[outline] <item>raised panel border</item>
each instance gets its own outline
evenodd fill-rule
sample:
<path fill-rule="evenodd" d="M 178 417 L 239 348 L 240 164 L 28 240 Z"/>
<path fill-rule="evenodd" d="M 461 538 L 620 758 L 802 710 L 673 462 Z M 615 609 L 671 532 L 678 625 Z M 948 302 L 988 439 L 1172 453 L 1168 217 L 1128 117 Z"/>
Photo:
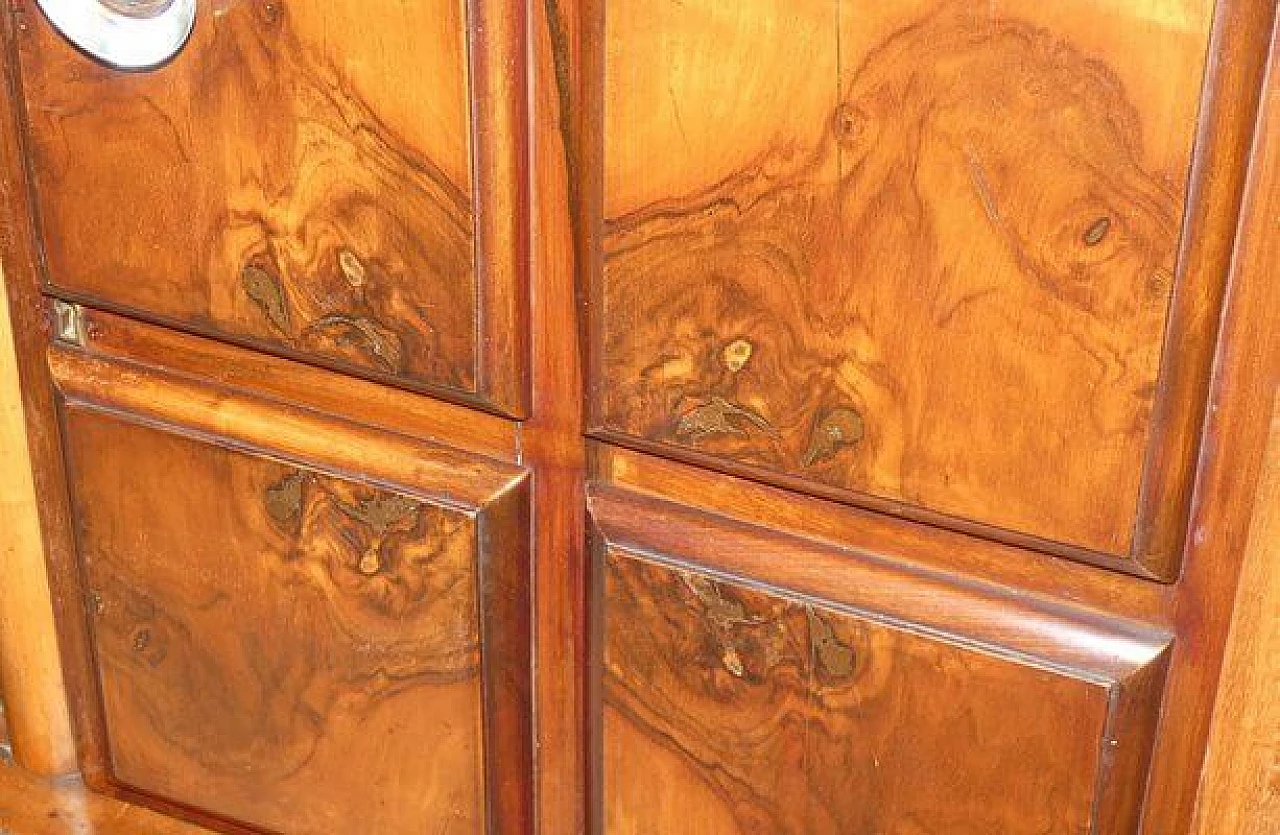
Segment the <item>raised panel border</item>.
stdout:
<path fill-rule="evenodd" d="M 878 557 L 733 520 L 605 484 L 593 483 L 588 492 L 591 550 L 589 683 L 592 817 L 598 830 L 602 820 L 600 764 L 602 676 L 602 559 L 612 549 L 652 563 L 722 579 L 788 599 L 804 601 L 924 637 L 978 650 L 1022 664 L 1032 664 L 1105 687 L 1110 693 L 1105 735 L 1098 755 L 1101 766 L 1095 791 L 1093 835 L 1129 835 L 1140 820 L 1173 639 L 1161 630 L 921 569 L 905 568 Z"/>
<path fill-rule="evenodd" d="M 266 401 L 249 394 L 121 360 L 96 357 L 76 347 L 57 344 L 47 353 L 60 418 L 73 410 L 95 413 L 235 452 L 273 459 L 335 477 L 390 489 L 470 516 L 476 520 L 484 747 L 486 831 L 495 835 L 522 835 L 533 830 L 532 751 L 530 474 L 522 467 L 440 445 L 371 430 L 347 420 L 319 415 L 309 410 Z M 70 669 L 84 776 L 92 789 L 233 832 L 258 831 L 117 783 L 112 776 L 110 743 L 90 649 L 87 669 Z M 82 602 L 78 619 L 63 625 L 91 647 L 87 612 Z M 77 575 L 73 596 L 84 601 L 83 576 Z M 74 484 L 74 468 L 66 461 L 69 484 Z"/>

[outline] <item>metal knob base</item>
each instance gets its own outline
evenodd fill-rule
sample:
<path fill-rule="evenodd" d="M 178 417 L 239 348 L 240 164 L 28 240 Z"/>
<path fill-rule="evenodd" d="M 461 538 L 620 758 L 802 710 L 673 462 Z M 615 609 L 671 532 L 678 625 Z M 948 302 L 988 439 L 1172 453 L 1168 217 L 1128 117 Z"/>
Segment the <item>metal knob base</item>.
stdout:
<path fill-rule="evenodd" d="M 38 4 L 55 28 L 78 47 L 103 64 L 123 70 L 141 70 L 154 68 L 168 61 L 180 51 L 191 35 L 196 17 L 196 0 L 36 0 Z"/>

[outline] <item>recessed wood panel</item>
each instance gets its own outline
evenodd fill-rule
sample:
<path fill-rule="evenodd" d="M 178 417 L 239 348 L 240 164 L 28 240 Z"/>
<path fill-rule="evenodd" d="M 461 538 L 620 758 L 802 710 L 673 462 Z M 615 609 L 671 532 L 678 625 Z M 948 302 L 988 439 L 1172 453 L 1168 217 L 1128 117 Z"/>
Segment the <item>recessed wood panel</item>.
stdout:
<path fill-rule="evenodd" d="M 592 4 L 602 29 L 599 258 L 591 311 L 594 421 L 600 434 L 882 509 L 1165 577 L 1172 576 L 1185 511 L 1151 472 L 1188 479 L 1190 463 L 1156 444 L 1156 411 L 1172 422 L 1199 420 L 1192 397 L 1161 412 L 1164 352 L 1207 353 L 1213 331 L 1165 333 L 1175 294 L 1194 299 L 1221 276 L 1179 275 L 1179 248 L 1214 8 L 1212 0 L 1030 2 L 767 0 L 739 3 L 602 0 Z"/>
<path fill-rule="evenodd" d="M 529 794 L 528 498 L 521 470 L 470 456 L 401 442 L 313 418 L 276 413 L 241 394 L 212 392 L 203 400 L 185 387 L 165 388 L 165 376 L 61 354 L 53 362 L 64 397 L 64 437 L 76 534 L 111 778 L 126 788 L 269 831 L 286 833 L 383 832 L 526 832 Z M 117 385 L 148 392 L 148 407 L 107 402 Z M 354 476 L 346 455 L 364 464 Z"/>
<path fill-rule="evenodd" d="M 855 555 L 601 487 L 591 504 L 597 525 L 595 689 L 598 821 L 603 834 L 627 835 L 668 832 L 713 835 L 818 835 L 857 832 L 939 835 L 1130 834 L 1137 824 L 1163 681 L 1165 639 L 1064 609 L 1025 607 L 1026 602 L 941 580 L 868 565 Z M 835 595 L 817 598 L 809 589 L 817 578 Z M 773 585 L 785 579 L 801 588 Z"/>
<path fill-rule="evenodd" d="M 490 0 L 425 0 L 421 2 L 202 2 L 193 40 L 166 66 L 148 73 L 122 73 L 98 65 L 60 38 L 31 0 L 15 5 L 34 197 L 48 281 L 61 291 L 186 327 L 412 386 L 439 389 L 518 413 L 523 407 L 522 328 L 523 280 L 512 230 L 523 197 L 511 161 L 521 152 L 520 86 L 502 72 L 497 54 L 519 62 L 520 17 L 499 12 Z"/>

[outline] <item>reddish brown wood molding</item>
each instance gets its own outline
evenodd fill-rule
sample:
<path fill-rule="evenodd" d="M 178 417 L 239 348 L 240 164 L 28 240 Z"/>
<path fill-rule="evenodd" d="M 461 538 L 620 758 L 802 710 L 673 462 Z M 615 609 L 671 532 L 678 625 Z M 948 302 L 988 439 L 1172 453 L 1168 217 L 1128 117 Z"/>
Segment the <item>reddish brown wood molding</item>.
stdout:
<path fill-rule="evenodd" d="M 203 5 L 196 33 L 178 60 L 153 73 L 128 75 L 101 68 L 62 40 L 30 1 L 16 6 L 34 200 L 49 285 L 60 292 L 170 324 L 519 414 L 526 410 L 526 276 L 525 99 L 523 60 L 524 18 L 489 0 L 435 0 L 372 10 L 363 3 Z"/>
<path fill-rule="evenodd" d="M 1039 607 L 984 587 L 903 572 L 857 555 L 600 486 L 590 502 L 595 525 L 596 687 L 597 827 L 611 835 L 671 831 L 690 833 L 840 833 L 848 830 L 968 833 L 1132 833 L 1137 824 L 1163 687 L 1169 637 L 1060 607 Z"/>
<path fill-rule="evenodd" d="M 1219 154 L 1232 140 L 1238 113 L 1196 125 L 1215 4 L 1169 2 L 1143 15 L 1112 4 L 1099 22 L 1092 3 L 979 5 L 941 0 L 853 10 L 828 2 L 690 3 L 658 13 L 626 0 L 590 4 L 602 18 L 602 152 L 600 266 L 592 286 L 592 421 L 598 437 L 839 499 L 1164 580 L 1176 577 L 1194 467 L 1194 449 L 1156 439 L 1195 437 L 1199 430 L 1224 276 L 1220 255 L 1180 241 L 1231 227 L 1237 191 L 1222 177 L 1220 216 L 1183 228 L 1194 141 L 1203 140 L 1194 184 L 1233 165 Z M 785 67 L 784 53 L 810 56 L 803 73 Z M 776 72 L 754 73 L 757 60 L 782 62 Z M 735 88 L 727 98 L 711 78 Z"/>
<path fill-rule="evenodd" d="M 426 821 L 449 833 L 528 833 L 531 819 L 531 722 L 527 480 L 520 468 L 368 432 L 302 413 L 293 416 L 249 397 L 202 386 L 64 350 L 53 355 L 54 373 L 65 402 L 63 420 L 72 499 L 101 704 L 98 728 L 109 759 L 102 769 L 126 789 L 272 831 L 320 832 L 371 827 L 381 832 L 417 832 Z M 147 407 L 114 397 L 111 381 L 128 380 Z M 355 471 L 336 450 L 345 447 L 363 463 Z"/>

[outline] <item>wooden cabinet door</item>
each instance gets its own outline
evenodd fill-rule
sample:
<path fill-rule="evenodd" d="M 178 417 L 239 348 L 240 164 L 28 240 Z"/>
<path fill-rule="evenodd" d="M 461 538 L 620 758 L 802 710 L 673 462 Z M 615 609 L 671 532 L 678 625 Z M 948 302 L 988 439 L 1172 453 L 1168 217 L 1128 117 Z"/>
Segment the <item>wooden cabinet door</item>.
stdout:
<path fill-rule="evenodd" d="M 1214 228 L 1230 234 L 1230 217 L 1205 219 L 1201 185 L 1216 138 L 1205 82 L 1215 10 L 1250 5 L 1209 0 L 1014 2 L 771 0 L 747 3 L 598 0 L 590 4 L 600 71 L 588 81 L 600 123 L 594 153 L 599 260 L 592 275 L 591 420 L 599 437 L 928 522 L 1167 580 L 1177 576 L 1226 261 L 1205 262 Z M 1193 177 L 1192 154 L 1199 138 L 1201 164 Z"/>
<path fill-rule="evenodd" d="M 528 482 L 524 469 L 457 449 L 406 440 L 182 376 L 60 347 L 50 357 L 58 391 L 76 547 L 93 664 L 94 723 L 109 778 L 129 791 L 276 833 L 490 833 L 526 831 L 529 767 Z M 96 326 L 137 333 L 137 327 L 105 317 Z"/>
<path fill-rule="evenodd" d="M 805 835 L 869 832 L 968 835 L 1038 833 L 1129 835 L 1137 825 L 1163 685 L 1168 636 L 1051 607 L 1039 607 L 933 578 L 894 571 L 828 547 L 611 489 L 593 496 L 596 645 L 598 831 L 603 835 L 759 833 Z"/>
<path fill-rule="evenodd" d="M 153 71 L 127 74 L 102 65 L 63 40 L 32 0 L 14 4 L 32 187 L 46 282 L 62 295 L 404 385 L 425 388 L 515 414 L 525 410 L 522 190 L 517 172 L 521 155 L 523 88 L 509 61 L 519 62 L 522 18 L 493 0 L 290 2 L 201 2 L 192 39 L 172 61 Z"/>
<path fill-rule="evenodd" d="M 47 3 L 23 0 L 4 10 L 8 117 L 6 197 L 23 204 L 5 224 L 6 271 L 26 273 L 52 336 L 31 360 L 48 373 L 38 433 L 59 429 L 59 463 L 66 501 L 45 522 L 62 544 L 50 548 L 81 765 L 91 786 L 235 832 L 525 834 L 532 828 L 531 477 L 520 461 L 518 418 L 528 414 L 525 14 L 494 0 L 391 2 L 198 1 L 192 36 L 171 59 L 141 71 L 124 71 L 69 36 Z M 174 5 L 108 2 L 89 14 L 164 15 Z"/>
<path fill-rule="evenodd" d="M 59 35 L 34 0 L 10 0 L 3 14 L 7 106 L 0 113 L 0 253 L 13 304 L 29 435 L 78 759 L 90 789 L 228 833 L 514 835 L 1187 835 L 1237 575 L 1265 408 L 1276 382 L 1276 288 L 1234 245 L 1276 12 L 1275 0 L 413 0 L 199 0 L 192 38 L 172 60 L 138 73 L 109 68 Z M 83 0 L 145 14 L 132 0 Z"/>

